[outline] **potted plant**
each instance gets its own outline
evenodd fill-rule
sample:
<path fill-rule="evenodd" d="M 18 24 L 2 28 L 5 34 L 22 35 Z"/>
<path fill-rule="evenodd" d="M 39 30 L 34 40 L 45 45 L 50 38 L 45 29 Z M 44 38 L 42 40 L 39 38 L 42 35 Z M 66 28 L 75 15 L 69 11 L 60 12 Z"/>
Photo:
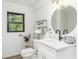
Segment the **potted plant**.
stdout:
<path fill-rule="evenodd" d="M 18 35 L 21 36 L 23 37 L 25 42 L 29 42 L 31 35 L 31 34 L 27 35 L 22 36 L 24 35 Z"/>

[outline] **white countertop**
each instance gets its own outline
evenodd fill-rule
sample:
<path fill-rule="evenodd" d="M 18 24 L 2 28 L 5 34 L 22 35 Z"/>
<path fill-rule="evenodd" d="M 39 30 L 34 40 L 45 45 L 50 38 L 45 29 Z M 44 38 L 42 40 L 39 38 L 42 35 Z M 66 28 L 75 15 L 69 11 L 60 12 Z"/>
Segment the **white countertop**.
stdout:
<path fill-rule="evenodd" d="M 64 41 L 60 41 L 53 39 L 41 39 L 43 40 L 38 40 L 38 42 L 44 44 L 44 45 L 53 49 L 57 51 L 59 51 L 63 49 L 64 49 L 78 45 L 76 44 L 69 44 L 62 42 Z"/>

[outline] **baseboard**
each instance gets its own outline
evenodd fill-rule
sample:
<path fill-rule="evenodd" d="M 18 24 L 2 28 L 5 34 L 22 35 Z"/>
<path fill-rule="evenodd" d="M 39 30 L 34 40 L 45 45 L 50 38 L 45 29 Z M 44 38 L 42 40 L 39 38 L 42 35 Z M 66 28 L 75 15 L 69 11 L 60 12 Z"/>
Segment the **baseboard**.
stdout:
<path fill-rule="evenodd" d="M 3 58 L 1 59 L 3 59 L 15 56 L 20 55 L 20 53 L 13 53 L 13 54 L 1 57 Z"/>

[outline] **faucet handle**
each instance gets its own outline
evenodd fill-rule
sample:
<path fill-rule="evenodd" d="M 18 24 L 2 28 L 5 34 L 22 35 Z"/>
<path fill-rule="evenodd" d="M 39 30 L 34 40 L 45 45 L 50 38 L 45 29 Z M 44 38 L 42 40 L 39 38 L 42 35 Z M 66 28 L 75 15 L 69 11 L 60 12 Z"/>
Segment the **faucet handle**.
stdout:
<path fill-rule="evenodd" d="M 57 29 L 55 33 L 57 34 L 58 31 L 60 36 L 61 33 L 59 29 Z"/>
<path fill-rule="evenodd" d="M 63 34 L 67 34 L 68 32 L 68 30 L 66 28 L 63 32 Z"/>

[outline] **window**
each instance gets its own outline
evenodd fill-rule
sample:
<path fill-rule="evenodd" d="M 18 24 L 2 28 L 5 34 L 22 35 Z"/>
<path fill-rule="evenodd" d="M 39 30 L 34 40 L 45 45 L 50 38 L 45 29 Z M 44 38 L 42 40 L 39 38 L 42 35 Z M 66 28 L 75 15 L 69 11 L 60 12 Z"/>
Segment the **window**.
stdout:
<path fill-rule="evenodd" d="M 16 13 L 11 12 L 7 12 L 7 32 L 24 32 L 24 14 Z"/>

